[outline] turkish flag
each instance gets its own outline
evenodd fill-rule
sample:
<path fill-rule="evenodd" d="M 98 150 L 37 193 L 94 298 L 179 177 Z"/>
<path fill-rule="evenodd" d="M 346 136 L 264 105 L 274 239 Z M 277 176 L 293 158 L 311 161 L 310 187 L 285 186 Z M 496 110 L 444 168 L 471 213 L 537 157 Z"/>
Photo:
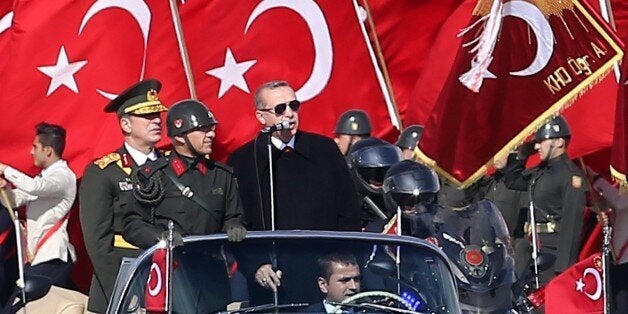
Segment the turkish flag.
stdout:
<path fill-rule="evenodd" d="M 496 3 L 503 6 L 492 7 L 481 1 L 474 11 L 469 27 L 461 42 L 469 44 L 460 47 L 451 71 L 435 105 L 419 144 L 419 157 L 453 182 L 465 186 L 480 178 L 486 171 L 494 156 L 508 152 L 548 119 L 568 105 L 577 95 L 596 83 L 611 69 L 612 64 L 623 55 L 618 41 L 590 8 L 579 1 L 563 2 L 556 8 L 538 7 L 529 2 L 514 0 Z M 494 50 L 489 49 L 494 42 Z"/>
<path fill-rule="evenodd" d="M 602 260 L 599 252 L 581 261 L 569 268 L 564 272 L 550 281 L 547 285 L 545 291 L 545 308 L 547 313 L 603 313 L 604 298 L 603 285 L 602 279 L 603 275 Z"/>
<path fill-rule="evenodd" d="M 189 96 L 169 6 L 166 1 L 80 1 L 60 0 L 55 1 L 17 1 L 11 6 L 11 1 L 0 1 L 0 25 L 8 25 L 0 34 L 0 50 L 4 54 L 0 61 L 0 103 L 2 107 L 0 118 L 0 161 L 33 175 L 38 172 L 29 155 L 37 123 L 44 121 L 61 125 L 67 130 L 66 148 L 63 156 L 79 178 L 87 164 L 120 146 L 123 140 L 116 116 L 102 111 L 110 98 L 142 78 L 155 77 L 162 81 L 163 88 L 159 95 L 166 104 Z M 68 230 L 79 257 L 74 267 L 75 282 L 85 293 L 89 285 L 91 267 L 82 240 L 77 199 L 71 215 Z M 14 12 L 10 19 L 6 18 L 9 11 Z"/>
<path fill-rule="evenodd" d="M 622 66 L 622 76 L 620 80 L 620 86 L 617 95 L 614 136 L 613 145 L 611 151 L 611 174 L 620 184 L 621 188 L 625 190 L 628 189 L 628 182 L 625 175 L 628 173 L 628 139 L 626 134 L 628 131 L 628 111 L 626 111 L 626 104 L 628 101 L 628 58 L 625 54 Z"/>
<path fill-rule="evenodd" d="M 426 62 L 428 54 L 437 46 L 434 42 L 443 24 L 461 4 L 463 0 L 418 1 L 413 0 L 382 0 L 378 1 L 361 1 L 363 7 L 367 8 L 372 18 L 377 37 L 385 63 L 386 70 L 389 76 L 397 109 L 404 121 L 404 125 L 425 122 L 430 112 L 418 111 L 409 106 L 409 101 L 417 79 L 426 67 L 430 67 L 431 63 Z M 426 119 L 418 119 L 410 118 L 407 114 L 424 114 Z M 468 13 L 464 15 L 463 22 L 470 15 L 471 8 Z M 400 31 L 402 30 L 420 30 L 418 31 Z M 454 42 L 452 47 L 457 47 Z"/>
<path fill-rule="evenodd" d="M 476 0 L 467 0 L 459 5 L 447 19 L 440 29 L 425 59 L 418 62 L 424 64 L 410 97 L 410 102 L 406 110 L 400 109 L 403 113 L 404 124 L 421 124 L 425 125 L 450 72 L 462 39 L 455 36 L 467 25 L 467 18 L 471 15 L 476 4 Z M 569 155 L 574 158 L 586 155 L 608 147 L 612 144 L 613 136 L 613 125 L 606 122 L 614 119 L 615 109 L 615 98 L 617 87 L 614 75 L 609 75 L 589 91 L 575 100 L 572 106 L 565 110 L 564 114 L 568 121 L 573 135 L 568 150 Z M 624 11 L 620 10 L 616 16 L 617 26 L 626 24 L 619 15 Z M 591 0 L 587 2 L 599 12 L 597 0 Z M 537 163 L 539 158 L 530 158 L 530 165 Z M 495 127 L 495 123 L 492 123 L 479 128 L 490 128 Z M 620 3 L 614 4 L 613 9 L 621 7 Z M 411 41 L 410 35 L 404 36 L 407 41 Z"/>
<path fill-rule="evenodd" d="M 3 136 L 0 140 L 0 151 L 3 162 L 33 174 L 35 170 L 28 155 L 34 135 L 34 125 L 43 121 L 61 125 L 67 129 L 67 145 L 63 156 L 77 175 L 81 175 L 86 164 L 121 145 L 122 137 L 116 115 L 103 113 L 103 109 L 110 99 L 130 85 L 145 77 L 157 77 L 165 84 L 160 96 L 167 103 L 189 96 L 169 8 L 164 1 L 136 2 L 76 1 L 21 1 L 17 0 L 13 8 L 14 13 L 9 33 L 8 51 L 0 82 L 0 101 L 3 105 L 3 113 L 0 117 L 0 126 Z M 0 42 L 6 38 L 0 36 Z"/>
<path fill-rule="evenodd" d="M 159 248 L 154 252 L 145 290 L 145 305 L 147 313 L 164 313 L 168 312 L 168 296 L 170 284 L 168 274 L 170 269 L 171 263 L 168 252 L 166 248 Z"/>
<path fill-rule="evenodd" d="M 286 80 L 295 88 L 298 98 L 303 104 L 300 110 L 300 128 L 320 134 L 331 135 L 338 116 L 348 109 L 357 108 L 367 111 L 372 121 L 375 136 L 384 137 L 397 132 L 391 122 L 386 100 L 382 90 L 383 82 L 375 70 L 374 59 L 370 54 L 357 12 L 351 1 L 290 1 L 267 0 L 263 1 L 187 1 L 179 7 L 184 33 L 199 99 L 207 104 L 219 121 L 212 159 L 223 160 L 225 155 L 253 138 L 262 128 L 254 116 L 253 94 L 261 83 L 277 79 Z"/>

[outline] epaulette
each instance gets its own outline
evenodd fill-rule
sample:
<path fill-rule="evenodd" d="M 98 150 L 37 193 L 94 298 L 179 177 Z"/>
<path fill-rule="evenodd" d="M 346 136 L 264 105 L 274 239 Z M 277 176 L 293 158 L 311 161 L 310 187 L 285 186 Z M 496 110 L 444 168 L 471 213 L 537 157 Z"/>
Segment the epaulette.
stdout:
<path fill-rule="evenodd" d="M 230 174 L 233 174 L 233 168 L 230 166 L 213 160 L 209 160 L 208 163 L 209 165 L 213 165 L 212 164 L 216 167 L 220 168 L 224 170 Z"/>
<path fill-rule="evenodd" d="M 137 173 L 142 174 L 142 176 L 148 178 L 158 171 L 158 170 L 163 168 L 167 166 L 169 161 L 165 158 L 158 158 L 157 160 L 153 161 L 149 161 L 145 164 L 137 168 Z"/>
<path fill-rule="evenodd" d="M 116 152 L 112 152 L 104 156 L 99 159 L 94 161 L 94 165 L 95 163 L 101 170 L 105 168 L 112 163 L 119 161 L 121 158 L 120 154 Z"/>

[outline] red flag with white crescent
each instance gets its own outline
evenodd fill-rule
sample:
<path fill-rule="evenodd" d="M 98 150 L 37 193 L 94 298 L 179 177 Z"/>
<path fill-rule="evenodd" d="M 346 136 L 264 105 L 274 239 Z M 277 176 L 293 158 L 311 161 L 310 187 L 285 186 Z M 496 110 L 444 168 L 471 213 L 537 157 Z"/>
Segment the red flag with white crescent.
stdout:
<path fill-rule="evenodd" d="M 571 104 L 579 94 L 592 87 L 610 71 L 613 63 L 621 58 L 622 54 L 620 42 L 596 14 L 582 1 L 537 1 L 533 3 L 520 0 L 493 1 L 481 0 L 477 4 L 467 30 L 462 37 L 463 44 L 459 50 L 450 74 L 431 114 L 419 144 L 419 157 L 451 181 L 466 186 L 482 176 L 495 156 L 507 153 L 547 120 Z"/>
<path fill-rule="evenodd" d="M 160 248 L 154 252 L 145 291 L 145 301 L 146 311 L 149 313 L 166 313 L 168 310 L 168 297 L 170 283 L 168 281 L 169 277 L 168 276 L 169 268 L 171 264 L 169 260 L 169 255 L 166 248 Z"/>
<path fill-rule="evenodd" d="M 331 136 L 337 119 L 346 110 L 356 108 L 367 111 L 373 124 L 373 135 L 387 137 L 398 134 L 392 124 L 380 72 L 375 71 L 374 57 L 365 38 L 359 12 L 351 1 L 275 0 L 249 1 L 187 1 L 179 6 L 183 28 L 199 99 L 208 105 L 219 121 L 212 158 L 223 159 L 225 155 L 250 140 L 262 129 L 254 114 L 253 95 L 260 84 L 277 79 L 288 81 L 295 89 L 298 98 L 303 104 L 300 110 L 300 129 Z"/>
<path fill-rule="evenodd" d="M 163 87 L 159 97 L 167 104 L 189 96 L 169 7 L 167 1 L 107 1 L 103 0 L 87 1 L 34 1 L 16 0 L 12 10 L 13 14 L 10 27 L 0 34 L 0 48 L 8 34 L 7 53 L 3 55 L 1 63 L 5 62 L 0 79 L 0 103 L 4 104 L 0 118 L 0 133 L 12 135 L 0 137 L 0 154 L 3 162 L 30 173 L 36 173 L 31 160 L 26 157 L 31 147 L 35 124 L 44 121 L 61 125 L 67 129 L 66 147 L 63 158 L 68 160 L 70 166 L 79 177 L 89 162 L 119 147 L 123 139 L 116 115 L 104 113 L 103 109 L 110 99 L 134 83 L 144 78 L 154 77 L 162 81 Z"/>
<path fill-rule="evenodd" d="M 628 128 L 628 118 L 626 109 L 628 100 L 628 58 L 625 54 L 622 66 L 622 75 L 620 80 L 620 84 L 617 95 L 615 122 L 614 136 L 613 145 L 611 151 L 611 174 L 614 179 L 618 181 L 622 190 L 628 190 L 628 183 L 626 175 L 628 174 L 628 140 L 627 136 Z"/>
<path fill-rule="evenodd" d="M 577 263 L 550 281 L 545 288 L 545 308 L 547 313 L 603 313 L 604 301 L 603 272 L 601 254 L 597 253 Z"/>

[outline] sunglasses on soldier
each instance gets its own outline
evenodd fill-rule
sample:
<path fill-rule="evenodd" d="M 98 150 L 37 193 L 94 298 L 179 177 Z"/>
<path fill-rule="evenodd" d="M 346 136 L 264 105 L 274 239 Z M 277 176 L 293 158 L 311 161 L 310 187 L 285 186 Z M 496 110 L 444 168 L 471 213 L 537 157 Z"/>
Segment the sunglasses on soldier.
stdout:
<path fill-rule="evenodd" d="M 298 111 L 300 107 L 301 103 L 297 100 L 292 100 L 292 101 L 275 105 L 273 108 L 257 109 L 260 111 L 273 113 L 277 115 L 280 115 L 284 113 L 288 106 L 290 107 L 292 111 Z"/>

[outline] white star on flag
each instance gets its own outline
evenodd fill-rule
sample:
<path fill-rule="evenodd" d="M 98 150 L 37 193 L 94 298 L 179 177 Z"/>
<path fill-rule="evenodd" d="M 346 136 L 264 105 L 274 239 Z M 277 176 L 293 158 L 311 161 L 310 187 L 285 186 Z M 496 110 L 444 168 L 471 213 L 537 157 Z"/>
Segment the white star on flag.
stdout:
<path fill-rule="evenodd" d="M 579 278 L 576 282 L 576 291 L 583 292 L 584 290 L 585 285 L 582 279 L 583 278 Z"/>
<path fill-rule="evenodd" d="M 244 74 L 255 64 L 257 60 L 251 60 L 238 63 L 235 59 L 230 49 L 227 48 L 224 65 L 220 67 L 208 70 L 206 74 L 216 77 L 221 81 L 219 89 L 218 98 L 221 98 L 233 85 L 245 92 L 249 94 L 249 89 L 246 81 L 244 78 Z"/>
<path fill-rule="evenodd" d="M 66 54 L 64 46 L 61 46 L 57 61 L 55 65 L 38 67 L 37 69 L 51 78 L 51 81 L 46 96 L 50 95 L 62 85 L 65 86 L 75 93 L 78 93 L 78 88 L 74 76 L 88 61 L 83 60 L 70 63 Z"/>

